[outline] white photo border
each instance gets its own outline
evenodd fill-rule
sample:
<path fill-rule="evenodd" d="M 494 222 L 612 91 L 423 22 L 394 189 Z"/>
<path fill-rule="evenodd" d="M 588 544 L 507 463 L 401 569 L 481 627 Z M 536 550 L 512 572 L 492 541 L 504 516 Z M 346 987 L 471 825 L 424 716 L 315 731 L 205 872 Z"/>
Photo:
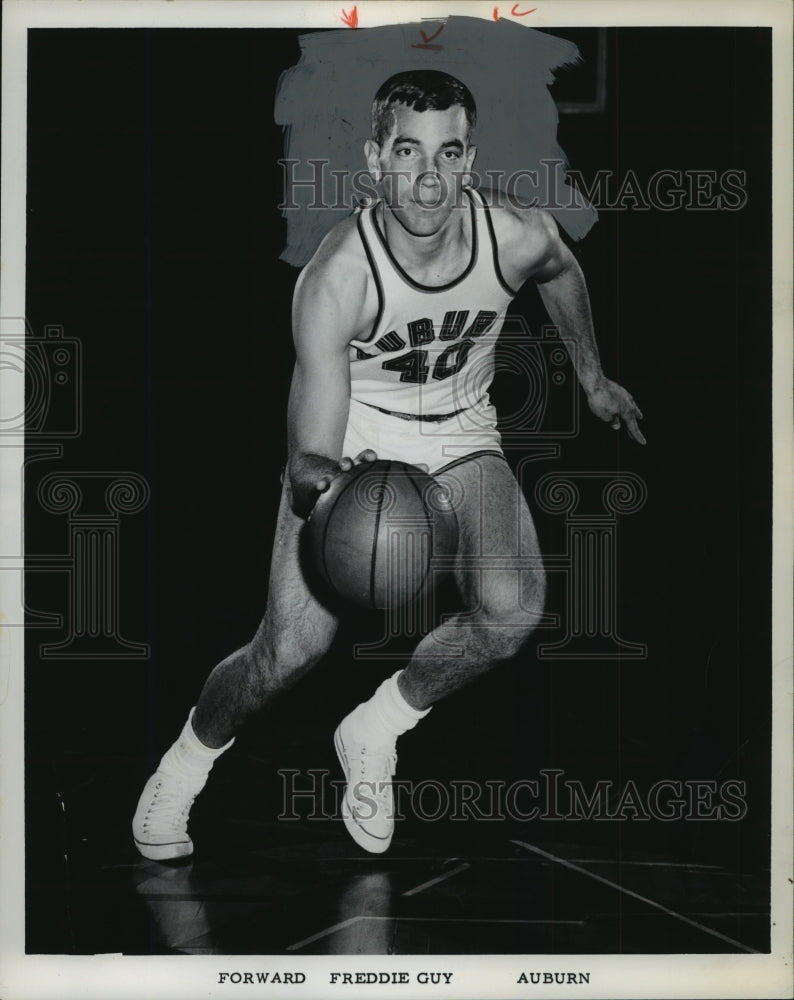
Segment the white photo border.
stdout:
<path fill-rule="evenodd" d="M 773 341 L 774 501 L 773 534 L 773 721 L 771 953 L 767 955 L 554 955 L 553 967 L 560 971 L 590 970 L 590 985 L 554 986 L 557 997 L 783 997 L 792 995 L 792 555 L 792 352 L 792 8 L 788 0 L 662 2 L 658 0 L 534 0 L 533 28 L 676 25 L 771 26 L 773 63 L 773 278 L 774 284 Z M 229 989 L 218 985 L 218 972 L 225 964 L 218 956 L 100 956 L 24 955 L 24 837 L 23 654 L 22 629 L 4 628 L 0 642 L 0 994 L 5 1000 L 95 998 L 220 997 Z M 0 317 L 25 316 L 25 245 L 27 29 L 31 28 L 120 27 L 240 27 L 339 28 L 343 1 L 303 3 L 223 0 L 172 0 L 119 3 L 112 0 L 5 0 L 3 5 L 1 258 Z M 233 969 L 245 972 L 267 968 L 306 972 L 306 983 L 268 986 L 260 995 L 316 998 L 339 995 L 339 987 L 328 986 L 328 971 L 417 971 L 456 970 L 453 984 L 412 989 L 398 985 L 347 987 L 362 997 L 522 998 L 541 993 L 516 981 L 526 963 L 521 955 L 412 956 L 263 958 L 235 957 Z M 495 2 L 357 2 L 360 26 L 377 26 L 460 14 L 491 19 Z M 22 466 L 15 448 L 0 448 L 0 516 L 4 552 L 22 552 Z M 21 620 L 22 574 L 0 573 L 0 607 L 7 621 Z M 0 376 L 0 390 L 15 413 L 24 409 L 20 383 Z M 253 989 L 241 985 L 234 995 L 253 995 Z M 532 956 L 536 968 L 544 956 Z"/>

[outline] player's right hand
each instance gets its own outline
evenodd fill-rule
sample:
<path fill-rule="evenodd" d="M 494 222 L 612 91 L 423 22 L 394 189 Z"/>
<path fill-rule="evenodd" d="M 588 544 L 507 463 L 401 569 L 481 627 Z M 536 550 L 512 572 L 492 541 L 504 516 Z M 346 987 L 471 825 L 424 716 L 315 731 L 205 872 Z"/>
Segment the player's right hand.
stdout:
<path fill-rule="evenodd" d="M 315 483 L 315 489 L 320 493 L 324 493 L 330 486 L 333 481 L 340 473 L 348 471 L 355 466 L 364 462 L 373 462 L 377 460 L 377 454 L 371 449 L 364 449 L 355 459 L 348 457 L 343 457 L 339 463 L 339 471 L 333 474 L 327 473 L 321 476 Z"/>

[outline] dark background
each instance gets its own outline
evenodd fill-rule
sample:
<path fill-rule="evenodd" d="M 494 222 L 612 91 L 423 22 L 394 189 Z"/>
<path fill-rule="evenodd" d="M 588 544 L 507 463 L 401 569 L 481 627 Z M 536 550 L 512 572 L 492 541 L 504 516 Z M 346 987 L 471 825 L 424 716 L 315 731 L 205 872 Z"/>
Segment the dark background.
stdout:
<path fill-rule="evenodd" d="M 263 611 L 285 436 L 285 408 L 292 363 L 290 301 L 297 270 L 277 260 L 286 240 L 280 211 L 282 135 L 271 115 L 278 76 L 299 58 L 297 31 L 41 30 L 29 32 L 27 316 L 34 334 L 54 323 L 82 344 L 83 419 L 81 436 L 65 442 L 62 462 L 31 462 L 27 471 L 26 542 L 29 555 L 66 552 L 66 520 L 40 509 L 35 486 L 52 470 L 130 470 L 146 478 L 152 491 L 147 509 L 121 520 L 121 633 L 152 648 L 149 660 L 46 660 L 40 645 L 63 637 L 57 630 L 28 629 L 26 651 L 28 951 L 95 950 L 62 916 L 62 854 L 107 850 L 106 829 L 123 845 L 140 785 L 181 727 L 211 665 L 251 636 Z M 532 825 L 536 843 L 590 837 L 615 851 L 660 851 L 685 859 L 716 859 L 738 871 L 763 872 L 769 865 L 771 538 L 771 33 L 765 29 L 648 29 L 607 30 L 607 106 L 602 114 L 565 115 L 559 123 L 559 144 L 586 179 L 602 168 L 646 178 L 659 169 L 746 170 L 748 203 L 740 212 L 606 212 L 576 251 L 587 277 L 605 371 L 629 387 L 645 414 L 645 450 L 583 413 L 580 433 L 536 471 L 626 470 L 643 478 L 649 493 L 644 509 L 620 520 L 618 583 L 620 637 L 649 646 L 647 660 L 545 661 L 530 651 L 444 703 L 403 743 L 399 775 L 408 778 L 532 778 L 545 766 L 585 781 L 746 780 L 748 813 L 741 822 L 624 823 Z M 361 619 L 344 627 L 330 656 L 237 744 L 273 761 L 273 783 L 238 791 L 235 807 L 274 817 L 278 810 L 277 767 L 336 767 L 329 739 L 339 718 L 400 664 L 352 660 L 353 639 L 378 637 L 379 620 Z M 65 574 L 31 573 L 25 586 L 28 608 L 65 613 L 67 597 Z M 566 543 L 563 517 L 538 516 L 542 551 L 559 554 Z M 521 387 L 506 376 L 492 393 L 498 407 L 511 408 Z M 197 818 L 230 805 L 211 784 L 195 809 Z M 564 580 L 552 573 L 549 611 L 562 611 Z M 479 844 L 491 831 L 460 823 L 454 836 Z M 567 96 L 587 67 L 568 71 L 560 82 Z M 519 298 L 536 323 L 537 300 L 530 287 Z M 422 836 L 441 837 L 440 825 L 426 824 Z"/>

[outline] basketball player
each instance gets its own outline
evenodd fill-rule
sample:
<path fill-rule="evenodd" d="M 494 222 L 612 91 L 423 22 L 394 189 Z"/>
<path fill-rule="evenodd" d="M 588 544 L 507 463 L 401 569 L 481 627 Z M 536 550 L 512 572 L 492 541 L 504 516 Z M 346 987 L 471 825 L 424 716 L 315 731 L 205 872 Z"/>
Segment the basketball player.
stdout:
<path fill-rule="evenodd" d="M 636 421 L 643 416 L 628 393 L 602 374 L 583 275 L 549 215 L 541 210 L 488 206 L 469 180 L 476 151 L 471 141 L 476 115 L 473 98 L 463 83 L 438 71 L 413 71 L 387 79 L 374 99 L 372 137 L 364 144 L 368 168 L 384 195 L 333 228 L 299 277 L 294 296 L 293 325 L 296 359 L 288 410 L 289 458 L 275 534 L 267 608 L 254 638 L 213 669 L 181 733 L 143 789 L 133 823 L 134 842 L 144 857 L 159 860 L 191 855 L 194 847 L 187 831 L 188 812 L 217 757 L 230 747 L 241 726 L 316 664 L 328 650 L 337 629 L 337 616 L 317 598 L 298 563 L 299 536 L 318 496 L 341 471 L 376 457 L 424 465 L 453 496 L 460 532 L 459 612 L 421 640 L 409 662 L 341 721 L 333 737 L 347 783 L 342 809 L 345 826 L 358 844 L 372 853 L 387 850 L 393 833 L 391 780 L 395 772 L 397 739 L 427 715 L 435 703 L 517 653 L 530 637 L 543 609 L 545 582 L 533 521 L 521 491 L 504 458 L 488 391 L 495 343 L 504 313 L 524 281 L 535 280 L 549 315 L 572 350 L 577 373 L 593 414 L 617 429 L 623 422 L 634 441 L 645 443 Z M 507 568 L 472 568 L 472 558 L 506 557 Z"/>

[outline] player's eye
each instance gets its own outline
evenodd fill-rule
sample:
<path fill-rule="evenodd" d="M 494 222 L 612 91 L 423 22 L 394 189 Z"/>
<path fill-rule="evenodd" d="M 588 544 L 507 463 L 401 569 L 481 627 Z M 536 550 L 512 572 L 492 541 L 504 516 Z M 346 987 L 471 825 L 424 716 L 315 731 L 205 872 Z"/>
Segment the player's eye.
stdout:
<path fill-rule="evenodd" d="M 399 157 L 403 158 L 407 158 L 412 155 L 414 151 L 412 147 L 402 147 L 397 149 L 396 154 Z"/>

